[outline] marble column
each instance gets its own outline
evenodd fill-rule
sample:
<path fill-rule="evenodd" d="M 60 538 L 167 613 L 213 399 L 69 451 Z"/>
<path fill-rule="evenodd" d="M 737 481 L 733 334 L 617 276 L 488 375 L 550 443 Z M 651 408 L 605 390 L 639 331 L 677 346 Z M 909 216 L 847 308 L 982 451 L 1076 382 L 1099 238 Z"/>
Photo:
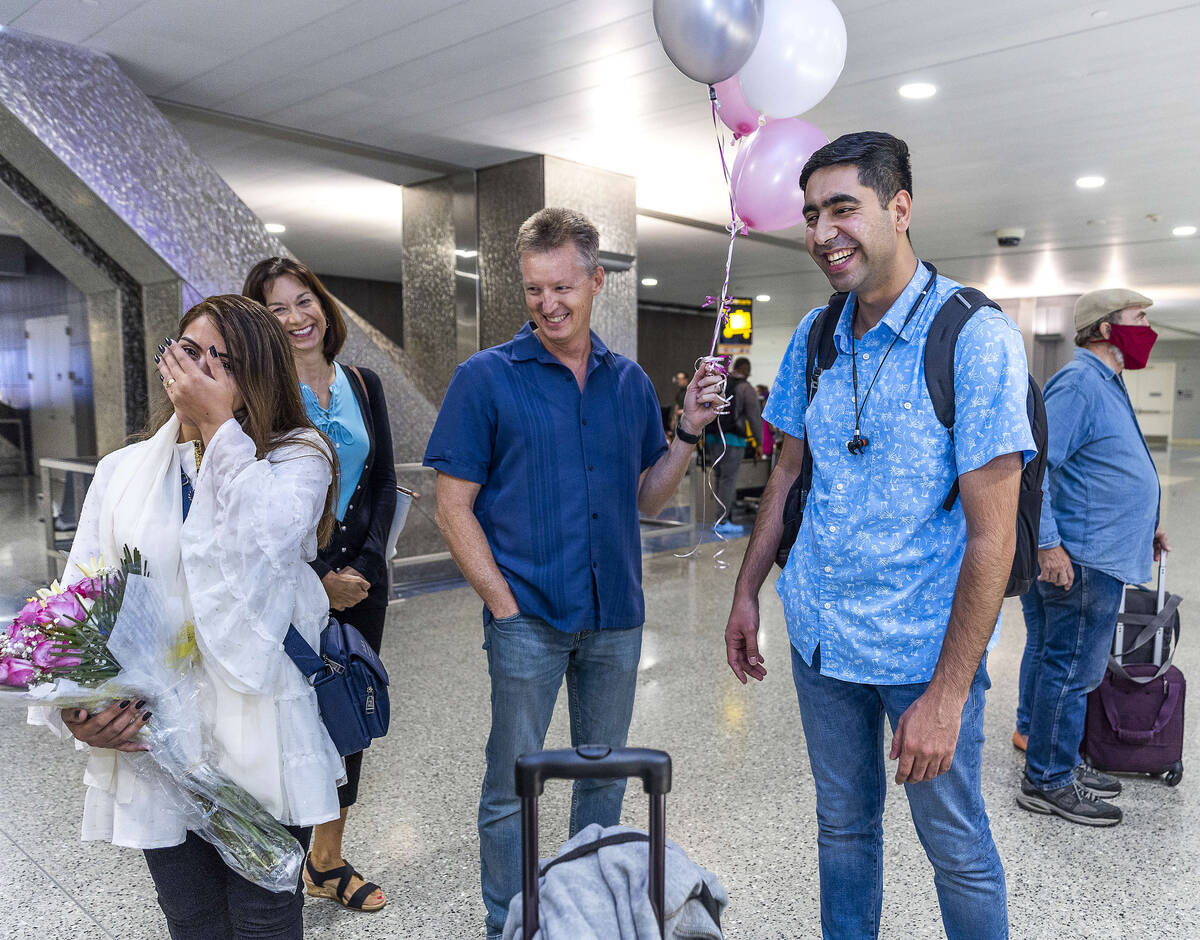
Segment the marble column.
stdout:
<path fill-rule="evenodd" d="M 593 221 L 600 233 L 600 251 L 630 259 L 636 255 L 636 181 L 630 177 L 540 154 L 478 171 L 479 276 L 480 280 L 479 339 L 482 348 L 508 341 L 527 319 L 514 243 L 520 226 L 527 217 L 545 206 L 562 206 L 577 210 Z M 604 288 L 593 306 L 592 327 L 612 350 L 635 359 L 637 350 L 636 262 L 626 270 L 608 269 Z"/>

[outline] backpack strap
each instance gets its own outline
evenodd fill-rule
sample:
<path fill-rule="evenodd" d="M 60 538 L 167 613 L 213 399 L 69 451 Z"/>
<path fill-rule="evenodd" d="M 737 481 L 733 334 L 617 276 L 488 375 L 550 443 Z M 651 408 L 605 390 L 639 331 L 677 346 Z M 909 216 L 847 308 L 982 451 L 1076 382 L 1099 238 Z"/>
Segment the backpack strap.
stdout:
<path fill-rule="evenodd" d="M 1000 306 L 977 289 L 966 287 L 958 290 L 948 297 L 934 316 L 927 335 L 924 353 L 924 370 L 928 393 L 939 421 L 949 432 L 953 441 L 956 412 L 954 381 L 954 362 L 957 339 L 963 327 L 978 310 L 984 307 L 991 307 L 1000 310 Z M 950 511 L 959 496 L 959 484 L 956 478 L 943 504 L 943 510 Z"/>
<path fill-rule="evenodd" d="M 831 296 L 825 309 L 816 315 L 809 331 L 806 353 L 806 393 L 810 403 L 818 387 L 820 374 L 831 368 L 838 355 L 834 339 L 835 332 L 848 296 L 846 292 L 838 292 Z"/>

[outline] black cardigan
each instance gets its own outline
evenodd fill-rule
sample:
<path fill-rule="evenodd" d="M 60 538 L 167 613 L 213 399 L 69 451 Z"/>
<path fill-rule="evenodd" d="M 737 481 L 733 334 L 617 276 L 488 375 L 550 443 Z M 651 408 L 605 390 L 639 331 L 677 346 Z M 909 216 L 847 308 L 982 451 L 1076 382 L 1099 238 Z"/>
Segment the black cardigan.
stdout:
<path fill-rule="evenodd" d="M 350 368 L 343 366 L 363 417 L 369 440 L 369 451 L 358 483 L 343 520 L 335 524 L 334 534 L 329 543 L 310 564 L 319 577 L 347 566 L 352 567 L 371 583 L 368 595 L 360 607 L 382 607 L 388 604 L 386 563 L 384 558 L 385 542 L 390 531 L 396 500 L 396 482 L 390 426 L 382 384 L 375 372 L 365 368 L 358 369 L 366 386 L 366 393 Z"/>

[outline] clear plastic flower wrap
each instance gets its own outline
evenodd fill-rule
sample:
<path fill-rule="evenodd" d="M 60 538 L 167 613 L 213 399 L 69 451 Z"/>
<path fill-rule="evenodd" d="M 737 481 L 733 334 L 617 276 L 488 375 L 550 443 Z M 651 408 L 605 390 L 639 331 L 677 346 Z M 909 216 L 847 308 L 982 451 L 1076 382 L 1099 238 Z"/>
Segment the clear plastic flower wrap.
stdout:
<path fill-rule="evenodd" d="M 253 883 L 274 892 L 295 892 L 304 855 L 299 843 L 253 796 L 214 766 L 214 749 L 202 717 L 211 698 L 198 656 L 192 625 L 186 621 L 180 600 L 167 596 L 160 583 L 141 574 L 140 558 L 127 550 L 119 568 L 104 570 L 65 589 L 56 584 L 32 600 L 0 637 L 0 701 L 55 709 L 82 707 L 94 711 L 115 701 L 143 698 L 154 715 L 135 739 L 148 750 L 126 755 L 134 771 L 154 784 L 189 829 L 212 843 L 228 866 Z"/>

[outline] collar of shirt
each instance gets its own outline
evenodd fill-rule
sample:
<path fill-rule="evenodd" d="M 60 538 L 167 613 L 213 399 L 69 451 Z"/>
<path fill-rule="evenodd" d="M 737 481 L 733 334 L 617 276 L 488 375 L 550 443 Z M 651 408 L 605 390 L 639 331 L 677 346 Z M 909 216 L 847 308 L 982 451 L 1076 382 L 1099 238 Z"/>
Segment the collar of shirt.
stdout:
<path fill-rule="evenodd" d="M 1081 347 L 1076 347 L 1074 351 L 1074 358 L 1094 369 L 1106 380 L 1115 380 L 1120 376 L 1109 365 L 1091 350 Z"/>
<path fill-rule="evenodd" d="M 918 259 L 917 269 L 904 289 L 892 304 L 874 329 L 882 326 L 892 336 L 899 334 L 900 339 L 906 342 L 910 340 L 915 329 L 915 317 L 911 318 L 906 327 L 905 320 L 926 283 L 930 281 L 930 290 L 926 295 L 926 300 L 933 295 L 935 286 L 931 281 L 931 271 Z M 850 352 L 851 346 L 851 329 L 853 314 L 856 308 L 857 296 L 851 291 L 847 298 L 844 309 L 851 312 L 841 317 L 835 332 L 835 343 L 840 353 Z"/>
<path fill-rule="evenodd" d="M 561 364 L 537 337 L 533 321 L 529 321 L 514 335 L 510 355 L 513 361 L 536 359 L 540 362 L 548 364 Z M 589 373 L 602 361 L 612 365 L 613 354 L 594 331 L 589 331 L 591 342 L 591 353 L 588 366 Z"/>

